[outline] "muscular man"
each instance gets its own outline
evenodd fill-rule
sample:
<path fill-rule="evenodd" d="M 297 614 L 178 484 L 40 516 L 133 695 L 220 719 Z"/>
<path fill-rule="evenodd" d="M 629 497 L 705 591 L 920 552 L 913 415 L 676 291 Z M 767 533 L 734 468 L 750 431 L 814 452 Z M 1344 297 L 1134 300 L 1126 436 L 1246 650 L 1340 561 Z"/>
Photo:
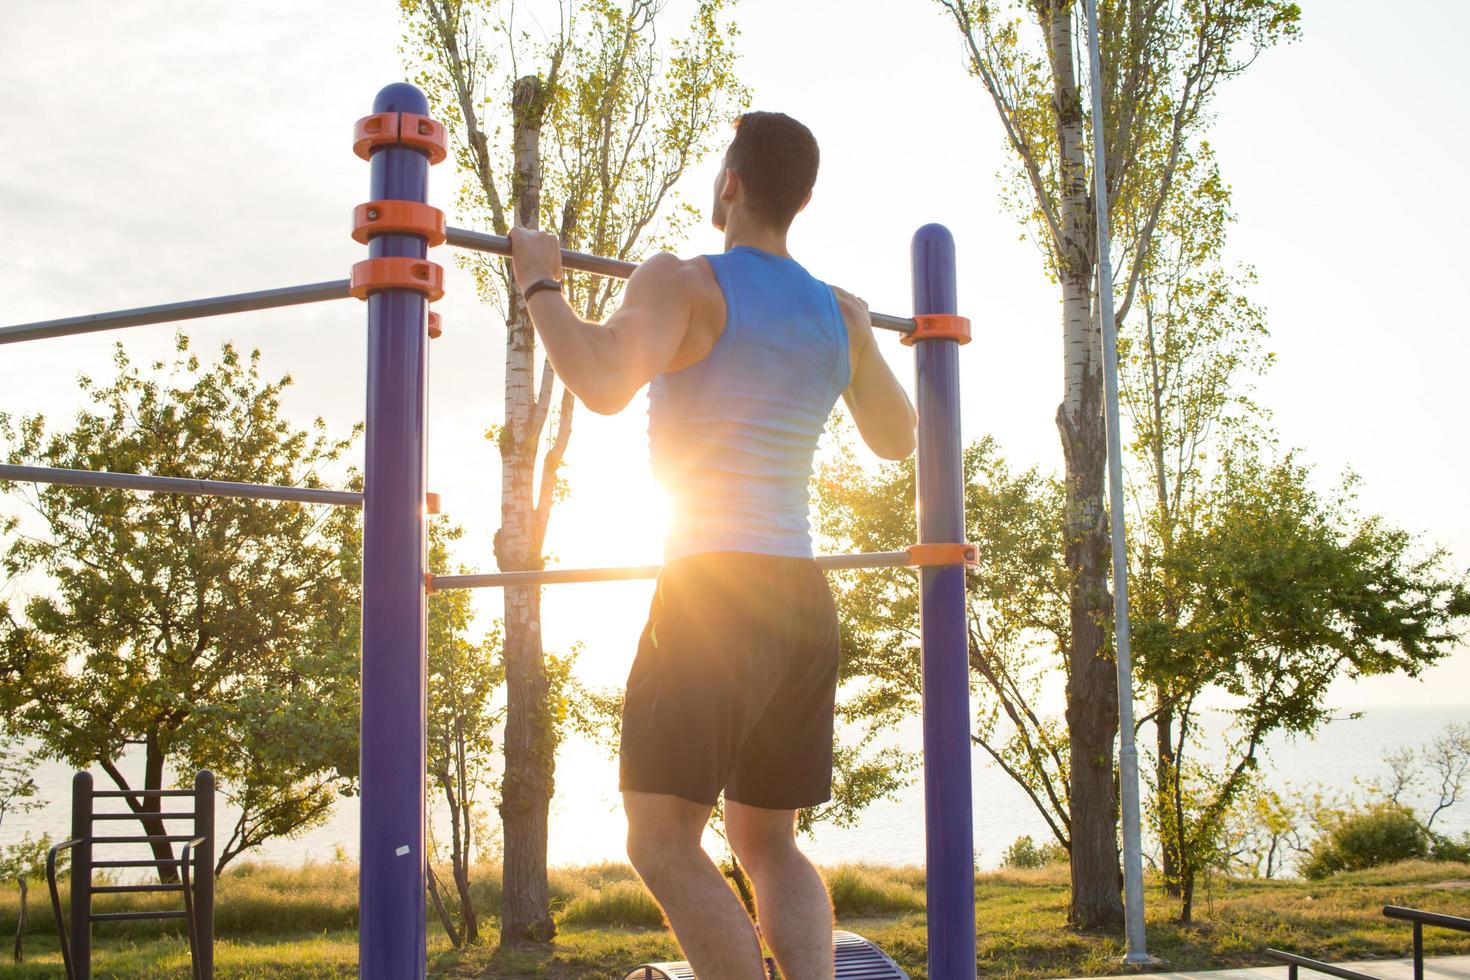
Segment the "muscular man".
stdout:
<path fill-rule="evenodd" d="M 551 235 L 519 229 L 511 234 L 515 277 L 554 369 L 571 391 L 599 414 L 618 413 L 650 381 L 649 437 L 653 469 L 669 490 L 676 509 L 652 606 L 629 678 L 623 717 L 619 782 L 629 823 L 629 859 L 662 906 L 700 980 L 762 980 L 760 942 L 743 908 L 701 846 L 701 834 L 722 791 L 729 844 L 754 881 L 761 932 L 787 980 L 830 980 L 833 974 L 831 905 L 822 880 L 795 844 L 795 811 L 830 799 L 834 702 L 839 646 L 833 598 L 812 554 L 808 522 L 808 484 L 817 440 L 839 395 L 844 399 L 863 439 L 883 459 L 903 459 L 914 449 L 914 409 L 876 347 L 865 302 L 815 279 L 787 253 L 787 228 L 809 200 L 818 169 L 818 147 L 808 128 L 782 113 L 754 112 L 741 117 L 715 187 L 712 223 L 725 234 L 725 252 L 683 260 L 671 254 L 656 254 L 630 277 L 621 307 L 602 325 L 581 320 L 562 298 L 559 242 Z"/>

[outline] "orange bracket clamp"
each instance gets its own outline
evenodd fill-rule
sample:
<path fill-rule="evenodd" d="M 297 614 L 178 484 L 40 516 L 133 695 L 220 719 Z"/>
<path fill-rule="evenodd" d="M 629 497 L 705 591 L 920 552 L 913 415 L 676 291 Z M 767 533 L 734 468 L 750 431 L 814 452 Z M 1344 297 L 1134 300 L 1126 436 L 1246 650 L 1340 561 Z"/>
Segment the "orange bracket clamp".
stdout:
<path fill-rule="evenodd" d="M 914 331 L 901 337 L 901 343 L 912 347 L 917 341 L 933 339 L 952 339 L 963 345 L 971 340 L 971 327 L 969 318 L 953 314 L 922 314 L 913 316 L 916 326 Z"/>
<path fill-rule="evenodd" d="M 974 566 L 978 564 L 978 549 L 976 545 L 967 543 L 927 543 L 911 545 L 905 549 L 909 555 L 909 567 L 918 567 L 950 565 Z"/>
<path fill-rule="evenodd" d="M 428 314 L 427 332 L 430 339 L 436 339 L 442 335 L 442 320 L 440 314 L 431 310 Z"/>
<path fill-rule="evenodd" d="M 431 573 L 424 573 L 424 582 L 426 592 L 431 594 L 435 592 L 436 590 L 434 583 L 435 576 Z"/>
<path fill-rule="evenodd" d="M 446 132 L 443 125 L 427 117 L 409 113 L 386 112 L 373 114 L 358 120 L 354 128 L 354 152 L 363 159 L 369 159 L 373 150 L 380 146 L 401 145 L 418 150 L 426 154 L 431 165 L 439 163 L 447 158 Z"/>
<path fill-rule="evenodd" d="M 426 204 L 403 200 L 378 200 L 359 205 L 354 209 L 352 238 L 365 245 L 374 236 L 384 234 L 409 234 L 425 238 L 429 247 L 444 244 L 446 233 L 446 221 L 443 211 Z"/>
<path fill-rule="evenodd" d="M 415 290 L 425 295 L 430 302 L 437 301 L 444 295 L 442 266 L 427 260 L 404 257 L 378 257 L 353 264 L 349 292 L 354 298 L 367 299 L 370 294 L 380 290 L 398 288 Z"/>

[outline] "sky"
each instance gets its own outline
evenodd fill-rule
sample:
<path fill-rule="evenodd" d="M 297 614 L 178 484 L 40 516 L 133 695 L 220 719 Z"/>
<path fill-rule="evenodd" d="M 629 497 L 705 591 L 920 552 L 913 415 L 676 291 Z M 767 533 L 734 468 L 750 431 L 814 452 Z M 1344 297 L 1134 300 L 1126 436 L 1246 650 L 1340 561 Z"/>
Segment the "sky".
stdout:
<path fill-rule="evenodd" d="M 378 0 L 221 3 L 75 0 L 38 4 L 7 0 L 0 43 L 0 90 L 10 93 L 11 123 L 0 130 L 0 229 L 12 243 L 0 261 L 0 324 L 345 277 L 364 251 L 348 237 L 348 214 L 367 194 L 367 167 L 350 152 L 350 128 L 382 85 L 403 77 L 397 4 Z M 1211 137 L 1239 215 L 1229 252 L 1256 269 L 1278 364 L 1258 387 L 1285 445 L 1299 447 L 1327 485 L 1348 468 L 1361 476 L 1360 505 L 1452 551 L 1456 568 L 1470 564 L 1470 512 L 1463 506 L 1469 466 L 1458 445 L 1470 322 L 1459 296 L 1467 248 L 1440 163 L 1467 157 L 1457 44 L 1470 28 L 1470 8 L 1424 0 L 1394 6 L 1336 0 L 1305 4 L 1301 42 L 1269 53 L 1222 91 Z M 1012 464 L 1058 471 L 1062 461 L 1053 419 L 1062 384 L 1059 303 L 1034 247 L 999 203 L 1002 133 L 980 84 L 966 75 L 954 32 L 927 0 L 742 1 L 741 72 L 759 108 L 784 110 L 808 123 L 822 144 L 823 168 L 812 205 L 793 228 L 791 251 L 817 275 L 867 297 L 875 311 L 909 312 L 908 243 L 915 227 L 942 220 L 958 240 L 961 311 L 973 319 L 976 340 L 962 351 L 964 436 L 994 435 Z M 482 435 L 500 417 L 503 337 L 497 315 L 477 302 L 467 275 L 451 267 L 442 312 L 446 334 L 432 345 L 430 486 L 468 532 L 457 557 L 464 566 L 488 570 L 497 510 L 498 457 Z M 613 419 L 580 413 L 566 467 L 573 497 L 555 515 L 549 545 L 557 564 L 640 564 L 659 560 L 664 505 L 647 472 L 642 400 Z M 345 302 L 186 323 L 197 350 L 211 354 L 223 340 L 261 348 L 267 373 L 293 376 L 285 408 L 303 423 L 319 414 L 339 433 L 361 417 L 365 347 L 361 304 Z M 158 326 L 0 348 L 0 412 L 41 412 L 62 424 L 80 407 L 77 374 L 105 375 L 116 340 L 140 361 L 168 354 L 174 328 Z M 591 683 L 620 684 L 631 659 L 651 586 L 626 583 L 548 589 L 543 611 L 548 648 L 582 646 L 581 671 Z M 1337 706 L 1467 703 L 1470 651 L 1462 649 L 1422 677 L 1343 682 L 1332 690 Z M 685 179 L 687 198 L 702 207 L 717 164 L 707 159 Z M 447 209 L 458 178 L 444 165 L 431 174 L 431 201 Z M 719 250 L 720 235 L 705 225 L 691 231 L 684 253 Z M 907 380 L 909 351 L 885 336 L 884 353 Z M 664 36 L 681 27 L 689 3 L 674 0 Z M 493 616 L 499 597 L 485 592 L 477 600 Z"/>

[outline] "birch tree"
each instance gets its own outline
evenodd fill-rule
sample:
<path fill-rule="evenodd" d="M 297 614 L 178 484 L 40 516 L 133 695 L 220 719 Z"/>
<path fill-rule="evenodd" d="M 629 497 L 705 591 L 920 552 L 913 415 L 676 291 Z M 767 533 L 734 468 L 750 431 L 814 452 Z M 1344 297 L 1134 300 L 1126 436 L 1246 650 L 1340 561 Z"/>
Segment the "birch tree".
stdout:
<path fill-rule="evenodd" d="M 463 179 L 456 204 L 463 216 L 503 236 L 514 226 L 555 229 L 565 246 L 635 261 L 677 240 L 693 214 L 675 201 L 674 187 L 690 165 L 712 149 L 746 96 L 734 73 L 736 29 L 724 20 L 729 0 L 697 0 L 689 27 L 664 47 L 658 39 L 664 0 L 573 0 L 529 9 L 511 0 L 402 0 L 410 69 L 451 132 L 454 156 Z M 555 935 L 547 888 L 546 849 L 557 737 L 549 678 L 541 641 L 539 589 L 505 589 L 504 633 L 507 705 L 500 811 L 504 838 L 504 908 L 501 942 L 547 942 Z M 502 315 L 506 339 L 503 419 L 490 430 L 501 459 L 501 522 L 492 544 L 497 566 L 504 571 L 541 568 L 551 511 L 561 491 L 558 474 L 571 436 L 576 404 L 538 352 L 533 327 L 506 260 L 469 258 L 482 295 Z M 584 318 L 601 320 L 618 294 L 619 282 L 570 274 L 567 298 Z M 518 26 L 539 12 L 552 27 L 534 38 Z"/>
<path fill-rule="evenodd" d="M 1014 157 L 1004 180 L 1006 199 L 1040 247 L 1047 272 L 1059 286 L 1064 363 L 1062 397 L 1056 416 L 1065 464 L 1065 556 L 1070 575 L 1067 703 L 1072 882 L 1069 920 L 1078 927 L 1122 924 L 1113 748 L 1118 710 L 1115 674 L 1105 632 L 1110 616 L 1107 519 L 1102 492 L 1106 457 L 1102 399 L 1101 331 L 1097 318 L 1097 256 L 1084 79 L 1085 46 L 1079 5 L 1072 0 L 935 0 L 957 32 L 968 69 L 979 79 Z M 1299 8 L 1283 0 L 1108 0 L 1099 3 L 1108 209 L 1115 232 L 1115 309 L 1119 325 L 1129 318 L 1161 212 L 1179 192 L 1176 177 L 1181 157 L 1202 138 L 1219 85 L 1246 69 L 1264 49 L 1296 35 Z"/>

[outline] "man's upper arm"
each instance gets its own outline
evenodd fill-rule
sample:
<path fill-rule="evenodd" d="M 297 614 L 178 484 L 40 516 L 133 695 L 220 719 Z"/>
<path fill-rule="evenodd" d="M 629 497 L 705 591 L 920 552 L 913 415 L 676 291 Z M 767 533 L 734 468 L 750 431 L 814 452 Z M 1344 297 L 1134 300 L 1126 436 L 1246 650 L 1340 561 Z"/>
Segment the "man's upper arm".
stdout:
<path fill-rule="evenodd" d="M 692 278 L 685 263 L 672 254 L 660 253 L 645 261 L 630 278 L 618 309 L 606 322 L 611 351 L 607 364 L 609 387 L 619 408 L 626 404 L 640 388 L 666 369 L 679 349 L 689 329 L 694 305 Z"/>
<path fill-rule="evenodd" d="M 837 292 L 851 340 L 852 376 L 843 396 L 861 437 L 876 454 L 887 459 L 901 459 L 913 451 L 914 415 L 906 394 L 878 349 L 871 325 L 871 317 L 864 303 L 846 293 Z"/>

